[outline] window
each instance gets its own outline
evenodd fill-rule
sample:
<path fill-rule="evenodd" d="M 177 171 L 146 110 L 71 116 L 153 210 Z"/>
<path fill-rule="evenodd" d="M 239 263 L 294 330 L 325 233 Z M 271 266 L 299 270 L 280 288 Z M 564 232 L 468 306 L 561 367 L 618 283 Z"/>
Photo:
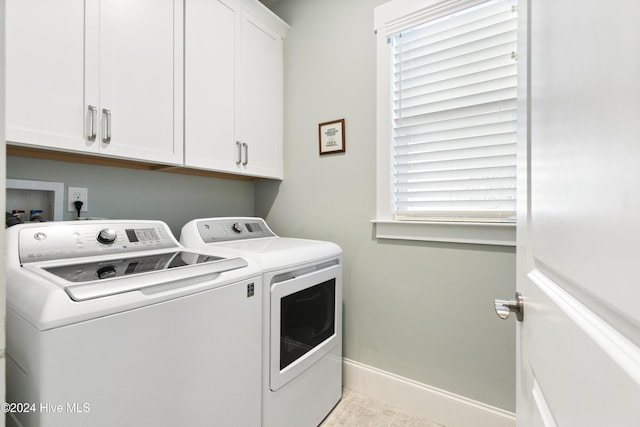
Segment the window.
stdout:
<path fill-rule="evenodd" d="M 420 2 L 409 0 L 396 0 L 376 8 L 376 29 L 378 36 L 378 194 L 378 220 L 514 224 L 515 220 L 516 193 L 517 53 L 517 15 L 516 0 L 458 1 Z"/>

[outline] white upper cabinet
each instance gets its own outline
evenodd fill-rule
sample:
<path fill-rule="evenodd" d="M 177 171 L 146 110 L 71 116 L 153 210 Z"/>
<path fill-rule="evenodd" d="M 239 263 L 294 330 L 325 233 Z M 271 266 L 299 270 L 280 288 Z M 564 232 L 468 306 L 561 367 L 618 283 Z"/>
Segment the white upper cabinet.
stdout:
<path fill-rule="evenodd" d="M 130 159 L 175 164 L 183 164 L 183 72 L 183 0 L 7 0 L 7 138 L 9 142 L 66 150 L 97 153 Z"/>
<path fill-rule="evenodd" d="M 85 139 L 84 74 L 84 0 L 6 0 L 6 137 L 8 142 L 51 147 L 62 149 L 97 152 L 98 146 Z"/>
<path fill-rule="evenodd" d="M 6 79 L 6 134 L 9 144 L 100 155 L 252 176 L 283 179 L 283 39 L 289 26 L 255 0 L 6 0 Z"/>
<path fill-rule="evenodd" d="M 283 40 L 279 34 L 252 15 L 245 13 L 242 20 L 241 31 L 239 78 L 237 82 L 236 129 L 236 137 L 241 144 L 242 154 L 240 165 L 247 173 L 276 178 L 282 178 L 283 172 Z"/>
<path fill-rule="evenodd" d="M 87 1 L 87 39 L 94 40 L 94 33 L 99 32 L 99 45 L 88 46 L 86 52 L 87 78 L 87 105 L 97 105 L 100 118 L 100 152 L 115 156 L 169 163 L 181 164 L 183 160 L 182 98 L 183 6 L 182 0 L 99 0 L 99 10 L 95 10 L 96 1 Z"/>
<path fill-rule="evenodd" d="M 283 39 L 288 26 L 256 1 L 220 0 L 186 0 L 185 31 L 185 166 L 253 176 L 281 179 L 283 175 Z"/>
<path fill-rule="evenodd" d="M 236 42 L 241 13 L 239 7 L 233 2 L 222 0 L 186 0 L 185 9 L 185 165 L 198 168 L 233 172 L 237 172 L 234 163 L 235 118 Z"/>

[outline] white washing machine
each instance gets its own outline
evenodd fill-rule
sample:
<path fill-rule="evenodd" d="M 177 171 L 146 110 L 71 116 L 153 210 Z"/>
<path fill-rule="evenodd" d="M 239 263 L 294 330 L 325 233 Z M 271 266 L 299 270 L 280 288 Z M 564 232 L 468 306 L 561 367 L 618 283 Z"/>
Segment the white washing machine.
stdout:
<path fill-rule="evenodd" d="M 261 388 L 258 380 L 261 374 L 261 270 L 256 264 L 222 248 L 204 254 L 186 250 L 175 240 L 166 224 L 158 221 L 76 221 L 26 224 L 7 228 L 7 401 L 7 425 L 50 427 L 55 426 L 198 426 L 207 425 L 255 427 L 260 424 Z"/>
<path fill-rule="evenodd" d="M 342 389 L 342 250 L 336 244 L 329 242 L 280 237 L 274 234 L 262 218 L 210 218 L 193 220 L 182 228 L 180 241 L 187 247 L 214 252 L 220 248 L 232 250 L 240 256 L 258 261 L 263 270 L 263 334 L 262 397 L 263 427 L 296 427 L 317 426 L 340 400 Z"/>

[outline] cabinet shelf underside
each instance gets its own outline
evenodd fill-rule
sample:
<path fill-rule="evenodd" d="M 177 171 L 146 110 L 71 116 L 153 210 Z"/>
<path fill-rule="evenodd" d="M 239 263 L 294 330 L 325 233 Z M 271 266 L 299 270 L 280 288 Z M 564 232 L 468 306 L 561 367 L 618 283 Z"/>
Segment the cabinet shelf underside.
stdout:
<path fill-rule="evenodd" d="M 263 178 L 231 174 L 172 165 L 164 164 L 141 162 L 124 159 L 75 153 L 44 149 L 7 144 L 6 149 L 7 156 L 15 156 L 78 163 L 143 170 L 166 172 L 225 179 L 245 181 L 262 180 Z"/>

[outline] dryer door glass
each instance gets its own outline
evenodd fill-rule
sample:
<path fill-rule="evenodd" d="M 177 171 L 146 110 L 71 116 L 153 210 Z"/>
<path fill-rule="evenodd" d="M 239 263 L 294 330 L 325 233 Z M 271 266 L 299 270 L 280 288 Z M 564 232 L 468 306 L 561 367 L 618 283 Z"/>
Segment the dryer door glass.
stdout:
<path fill-rule="evenodd" d="M 280 346 L 280 369 L 282 370 L 335 334 L 335 305 L 336 279 L 331 279 L 324 282 L 286 296 L 281 299 Z"/>

